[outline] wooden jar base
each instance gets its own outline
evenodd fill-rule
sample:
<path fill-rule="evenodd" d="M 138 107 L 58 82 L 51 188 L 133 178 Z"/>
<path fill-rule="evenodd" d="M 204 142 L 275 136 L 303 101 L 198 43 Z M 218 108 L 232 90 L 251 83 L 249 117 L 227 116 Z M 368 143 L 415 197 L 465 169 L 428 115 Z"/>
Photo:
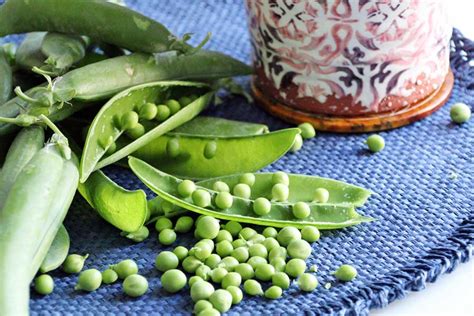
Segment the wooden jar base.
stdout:
<path fill-rule="evenodd" d="M 428 116 L 445 104 L 451 93 L 454 83 L 454 76 L 451 70 L 447 76 L 445 81 L 439 89 L 427 98 L 419 102 L 401 110 L 394 112 L 390 112 L 354 117 L 342 117 L 312 114 L 293 109 L 283 104 L 267 99 L 265 95 L 252 83 L 252 90 L 258 104 L 268 112 L 289 122 L 298 124 L 304 122 L 311 122 L 316 130 L 344 133 L 358 133 L 393 129 L 404 126 L 422 119 Z"/>

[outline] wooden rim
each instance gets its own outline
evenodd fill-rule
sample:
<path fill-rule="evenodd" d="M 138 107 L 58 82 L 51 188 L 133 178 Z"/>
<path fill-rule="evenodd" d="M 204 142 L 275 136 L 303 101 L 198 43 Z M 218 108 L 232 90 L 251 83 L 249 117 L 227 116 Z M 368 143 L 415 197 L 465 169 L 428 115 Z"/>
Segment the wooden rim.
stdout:
<path fill-rule="evenodd" d="M 354 117 L 342 117 L 323 115 L 317 115 L 293 109 L 281 103 L 268 99 L 256 86 L 252 81 L 252 90 L 258 105 L 271 114 L 281 118 L 286 121 L 298 124 L 304 122 L 311 122 L 316 130 L 344 133 L 359 133 L 394 129 L 420 120 L 428 116 L 444 105 L 450 96 L 454 83 L 454 76 L 451 70 L 450 70 L 442 86 L 427 98 L 413 105 L 398 111 Z"/>

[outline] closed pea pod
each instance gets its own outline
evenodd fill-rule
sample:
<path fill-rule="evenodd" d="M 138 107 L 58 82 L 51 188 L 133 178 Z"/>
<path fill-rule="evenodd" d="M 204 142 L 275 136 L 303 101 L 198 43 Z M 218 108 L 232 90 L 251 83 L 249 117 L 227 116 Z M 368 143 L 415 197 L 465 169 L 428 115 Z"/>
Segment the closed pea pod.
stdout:
<path fill-rule="evenodd" d="M 9 100 L 13 90 L 13 81 L 12 70 L 9 62 L 3 48 L 0 46 L 0 105 L 2 105 Z"/>

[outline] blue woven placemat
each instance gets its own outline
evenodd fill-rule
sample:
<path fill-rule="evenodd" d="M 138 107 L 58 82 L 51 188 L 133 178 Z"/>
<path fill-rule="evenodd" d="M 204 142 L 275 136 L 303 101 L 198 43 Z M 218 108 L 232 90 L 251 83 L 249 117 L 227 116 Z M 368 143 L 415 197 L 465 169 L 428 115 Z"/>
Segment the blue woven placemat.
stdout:
<path fill-rule="evenodd" d="M 321 132 L 315 139 L 306 142 L 302 150 L 295 154 L 289 154 L 266 169 L 316 175 L 338 179 L 366 187 L 377 193 L 360 212 L 375 217 L 379 221 L 344 230 L 324 233 L 320 241 L 316 243 L 309 264 L 316 264 L 319 268 L 318 276 L 321 285 L 333 280 L 329 273 L 342 263 L 350 263 L 358 267 L 359 276 L 353 283 L 335 284 L 327 291 L 322 285 L 313 293 L 301 294 L 294 285 L 279 300 L 271 301 L 261 298 L 245 298 L 243 302 L 230 310 L 229 314 L 312 314 L 365 315 L 371 308 L 381 307 L 405 295 L 407 291 L 424 289 L 426 282 L 434 282 L 440 274 L 451 271 L 461 262 L 467 261 L 472 254 L 474 236 L 473 189 L 474 120 L 461 126 L 452 124 L 449 118 L 449 107 L 454 102 L 474 103 L 474 44 L 455 31 L 453 38 L 452 64 L 456 79 L 453 95 L 447 105 L 427 119 L 404 128 L 382 133 L 387 145 L 384 151 L 375 155 L 366 153 L 363 143 L 367 135 L 339 135 Z M 119 232 L 99 218 L 81 198 L 77 197 L 65 222 L 72 239 L 72 252 L 90 254 L 85 267 L 103 269 L 123 259 L 131 258 L 137 261 L 141 272 L 150 280 L 150 291 L 139 299 L 129 298 L 122 294 L 120 284 L 105 286 L 93 293 L 87 294 L 73 291 L 77 276 L 66 275 L 59 271 L 52 273 L 56 281 L 56 290 L 45 298 L 32 293 L 31 314 L 46 315 L 66 314 L 113 315 L 138 314 L 189 314 L 192 310 L 192 303 L 187 291 L 174 295 L 167 294 L 160 288 L 159 275 L 154 268 L 154 260 L 157 253 L 168 248 L 159 245 L 154 234 L 145 242 L 137 244 L 119 236 Z M 222 51 L 250 63 L 250 45 L 246 27 L 246 18 L 242 0 L 156 0 L 152 1 L 128 1 L 128 5 L 162 22 L 179 35 L 189 32 L 196 32 L 195 43 L 203 38 L 208 30 L 214 34 L 208 48 Z M 235 98 L 210 113 L 231 118 L 266 123 L 274 130 L 288 125 L 239 98 Z M 128 188 L 144 187 L 128 170 L 112 167 L 106 170 L 112 178 Z M 192 236 L 179 236 L 177 244 L 192 245 Z"/>

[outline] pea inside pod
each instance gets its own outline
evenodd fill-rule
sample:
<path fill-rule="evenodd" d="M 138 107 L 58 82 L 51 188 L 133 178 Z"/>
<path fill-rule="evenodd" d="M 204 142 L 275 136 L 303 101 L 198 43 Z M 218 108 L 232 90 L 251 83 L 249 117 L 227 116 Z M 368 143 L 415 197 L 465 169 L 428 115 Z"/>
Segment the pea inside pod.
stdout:
<path fill-rule="evenodd" d="M 210 88 L 204 84 L 185 82 L 157 82 L 134 87 L 118 94 L 103 106 L 94 119 L 88 131 L 80 166 L 81 182 L 85 182 L 92 172 L 117 161 L 125 157 L 160 136 L 198 115 L 207 105 L 211 98 Z M 140 107 L 148 103 L 162 103 L 166 100 L 175 98 L 186 93 L 198 93 L 202 95 L 188 105 L 182 108 L 175 114 L 161 123 L 139 121 L 147 127 L 145 133 L 140 137 L 128 143 L 117 146 L 116 151 L 105 158 L 108 149 L 118 140 L 127 129 L 133 128 L 138 124 L 139 118 L 138 112 Z"/>
<path fill-rule="evenodd" d="M 309 203 L 310 213 L 305 219 L 297 219 L 292 215 L 291 208 L 292 204 L 276 203 L 272 203 L 270 212 L 262 216 L 258 216 L 254 213 L 252 200 L 236 197 L 234 197 L 232 206 L 224 210 L 219 210 L 211 205 L 206 208 L 196 206 L 193 202 L 192 198 L 180 198 L 178 187 L 182 180 L 167 174 L 156 169 L 144 162 L 136 158 L 130 157 L 129 164 L 132 170 L 140 179 L 147 186 L 165 200 L 181 207 L 200 214 L 210 215 L 216 218 L 260 225 L 279 227 L 292 226 L 299 228 L 306 226 L 315 226 L 320 229 L 332 229 L 341 228 L 358 224 L 364 222 L 372 221 L 373 219 L 361 215 L 356 212 L 354 206 L 348 204 L 344 205 L 313 203 Z M 213 199 L 219 193 L 209 189 L 206 189 Z M 202 187 L 196 186 L 196 190 L 206 190 Z"/>

